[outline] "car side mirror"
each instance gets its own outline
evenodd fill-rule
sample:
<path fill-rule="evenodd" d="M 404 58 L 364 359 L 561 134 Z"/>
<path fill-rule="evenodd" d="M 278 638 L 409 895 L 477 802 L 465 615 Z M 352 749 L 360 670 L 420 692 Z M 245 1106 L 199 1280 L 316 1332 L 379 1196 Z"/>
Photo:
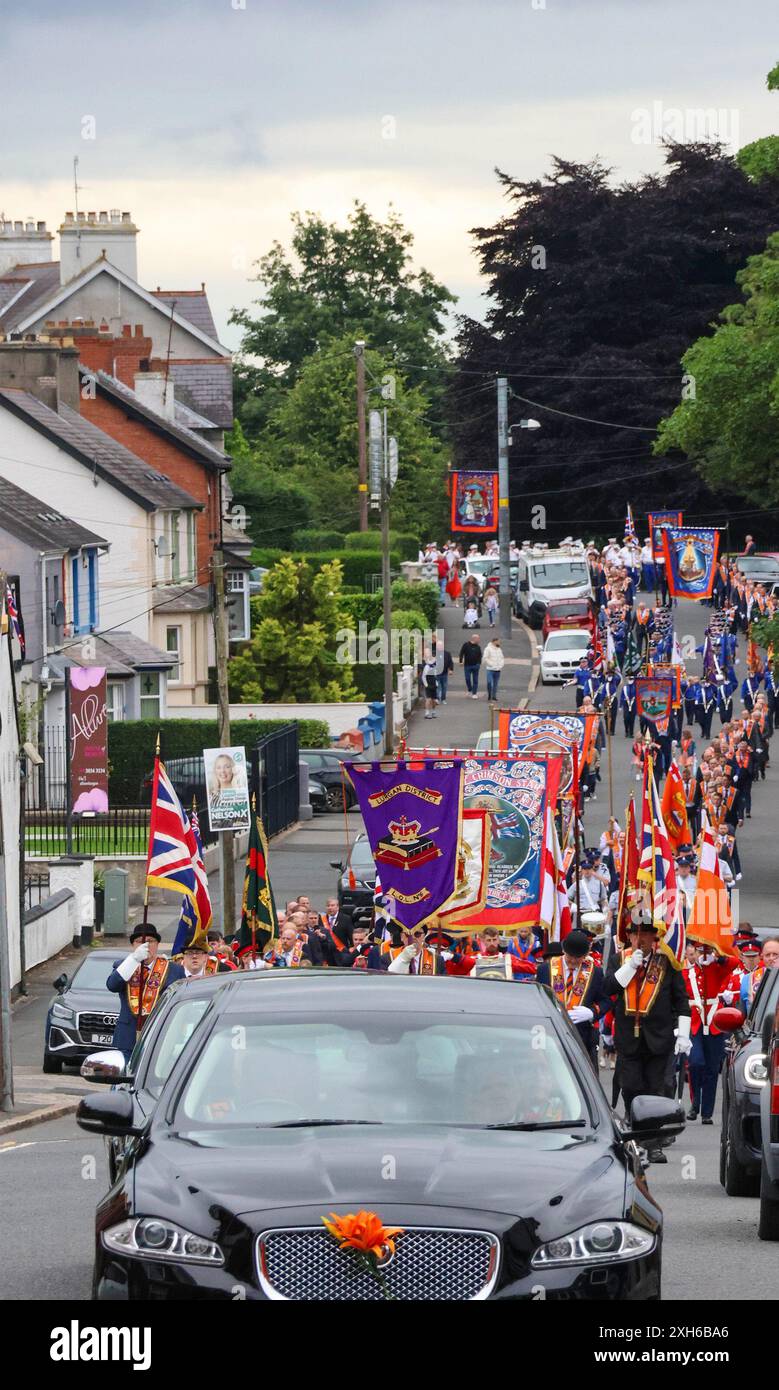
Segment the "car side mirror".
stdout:
<path fill-rule="evenodd" d="M 761 1035 L 761 1049 L 767 1056 L 770 1051 L 773 1037 L 776 1030 L 776 1017 L 768 1012 L 762 1024 Z"/>
<path fill-rule="evenodd" d="M 713 1014 L 712 1023 L 721 1033 L 732 1033 L 742 1028 L 747 1016 L 741 1009 L 731 1006 L 722 1006 Z"/>
<path fill-rule="evenodd" d="M 330 861 L 330 867 L 338 870 L 342 872 L 344 869 L 344 865 L 342 861 Z"/>
<path fill-rule="evenodd" d="M 621 1136 L 626 1140 L 642 1140 L 654 1137 L 681 1133 L 686 1125 L 683 1108 L 677 1101 L 668 1098 L 649 1095 L 640 1095 L 635 1097 L 630 1108 L 629 1127 Z"/>
<path fill-rule="evenodd" d="M 529 588 L 529 582 L 526 578 L 519 581 L 519 588 L 521 592 L 528 592 Z"/>
<path fill-rule="evenodd" d="M 76 1119 L 79 1126 L 86 1131 L 95 1134 L 113 1136 L 133 1136 L 142 1133 L 141 1128 L 133 1125 L 134 1113 L 134 1103 L 129 1091 L 113 1090 L 106 1094 L 85 1096 L 80 1102 L 76 1112 Z"/>
<path fill-rule="evenodd" d="M 98 1084 L 112 1084 L 131 1081 L 132 1077 L 126 1072 L 126 1064 L 124 1054 L 116 1049 L 109 1048 L 88 1055 L 81 1064 L 80 1073 L 83 1078 Z"/>
<path fill-rule="evenodd" d="M 61 993 L 64 992 L 68 982 L 68 977 L 66 973 L 62 973 L 53 981 L 53 988 Z"/>

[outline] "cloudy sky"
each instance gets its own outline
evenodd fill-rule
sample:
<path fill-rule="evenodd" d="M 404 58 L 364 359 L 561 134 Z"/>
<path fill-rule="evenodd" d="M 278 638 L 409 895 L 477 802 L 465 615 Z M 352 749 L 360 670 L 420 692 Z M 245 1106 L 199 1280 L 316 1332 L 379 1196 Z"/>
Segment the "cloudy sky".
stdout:
<path fill-rule="evenodd" d="M 415 258 L 451 287 L 465 311 L 480 316 L 484 301 L 467 229 L 496 219 L 504 207 L 493 173 L 495 165 L 520 178 L 541 176 L 552 153 L 583 162 L 598 154 L 619 179 L 659 168 L 662 121 L 694 136 L 706 111 L 717 112 L 722 135 L 735 147 L 779 128 L 779 95 L 766 93 L 765 75 L 779 56 L 777 0 L 581 0 L 361 0 L 113 0 L 37 0 L 3 5 L 0 71 L 4 100 L 0 168 L 0 209 L 9 218 L 45 218 L 54 229 L 73 204 L 73 157 L 79 156 L 80 209 L 128 209 L 140 227 L 139 258 L 141 282 L 180 290 L 206 281 L 222 340 L 237 346 L 236 329 L 226 326 L 230 308 L 251 299 L 251 262 L 276 239 L 287 240 L 291 210 L 312 209 L 341 220 L 356 196 L 381 217 L 391 202 L 415 235 Z"/>

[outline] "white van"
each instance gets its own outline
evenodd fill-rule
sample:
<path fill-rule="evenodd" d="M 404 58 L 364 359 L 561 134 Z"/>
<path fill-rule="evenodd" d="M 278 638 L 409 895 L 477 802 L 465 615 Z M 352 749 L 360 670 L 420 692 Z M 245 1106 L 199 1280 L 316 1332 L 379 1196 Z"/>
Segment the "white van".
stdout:
<path fill-rule="evenodd" d="M 516 600 L 516 613 L 531 627 L 540 629 L 548 603 L 555 600 L 594 597 L 585 551 L 572 550 L 550 550 L 540 547 L 528 548 L 519 555 Z"/>

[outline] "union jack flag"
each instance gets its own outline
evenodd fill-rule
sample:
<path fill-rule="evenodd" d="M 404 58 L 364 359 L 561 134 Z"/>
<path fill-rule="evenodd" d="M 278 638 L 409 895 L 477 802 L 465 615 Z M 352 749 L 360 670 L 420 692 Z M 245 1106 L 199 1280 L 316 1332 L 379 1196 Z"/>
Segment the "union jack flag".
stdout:
<path fill-rule="evenodd" d="M 641 852 L 637 879 L 649 887 L 653 924 L 660 934 L 660 948 L 668 957 L 675 968 L 681 969 L 684 963 L 685 935 L 682 901 L 683 895 L 677 891 L 675 866 L 671 844 L 664 824 L 660 800 L 653 773 L 651 756 L 647 755 L 644 777 Z"/>
<path fill-rule="evenodd" d="M 183 896 L 185 900 L 175 946 L 181 933 L 184 914 L 188 913 L 188 940 L 195 931 L 206 931 L 211 920 L 211 909 L 200 841 L 171 783 L 163 763 L 157 754 L 155 761 L 146 879 L 147 885 L 166 888 Z"/>
<path fill-rule="evenodd" d="M 628 502 L 626 512 L 626 516 L 624 530 L 624 543 L 636 546 L 638 543 L 631 506 Z"/>
<path fill-rule="evenodd" d="M 208 931 L 212 922 L 212 909 L 204 860 L 197 810 L 193 803 L 190 823 L 196 846 L 196 855 L 192 858 L 196 879 L 196 899 L 199 904 L 199 915 L 196 909 L 196 901 L 188 896 L 184 899 L 177 931 L 172 950 L 173 955 L 182 952 L 201 926 L 203 931 Z"/>
<path fill-rule="evenodd" d="M 20 647 L 22 657 L 24 657 L 26 650 L 24 627 L 17 608 L 14 595 L 10 584 L 6 583 L 6 609 L 14 636 L 16 637 Z"/>

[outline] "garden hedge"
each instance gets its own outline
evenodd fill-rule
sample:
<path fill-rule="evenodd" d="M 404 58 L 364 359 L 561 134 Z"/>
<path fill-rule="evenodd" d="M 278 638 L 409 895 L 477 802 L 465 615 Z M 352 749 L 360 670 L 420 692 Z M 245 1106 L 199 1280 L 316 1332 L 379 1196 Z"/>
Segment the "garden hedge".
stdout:
<path fill-rule="evenodd" d="M 337 559 L 342 565 L 344 584 L 364 590 L 365 581 L 369 576 L 381 574 L 381 556 L 379 551 L 343 550 L 328 550 L 305 552 L 298 551 L 289 552 L 259 547 L 252 551 L 252 564 L 272 568 L 284 555 L 288 555 L 297 562 L 307 562 L 314 572 L 318 572 L 323 565 Z M 397 550 L 390 553 L 390 567 L 398 570 L 400 559 Z"/>

